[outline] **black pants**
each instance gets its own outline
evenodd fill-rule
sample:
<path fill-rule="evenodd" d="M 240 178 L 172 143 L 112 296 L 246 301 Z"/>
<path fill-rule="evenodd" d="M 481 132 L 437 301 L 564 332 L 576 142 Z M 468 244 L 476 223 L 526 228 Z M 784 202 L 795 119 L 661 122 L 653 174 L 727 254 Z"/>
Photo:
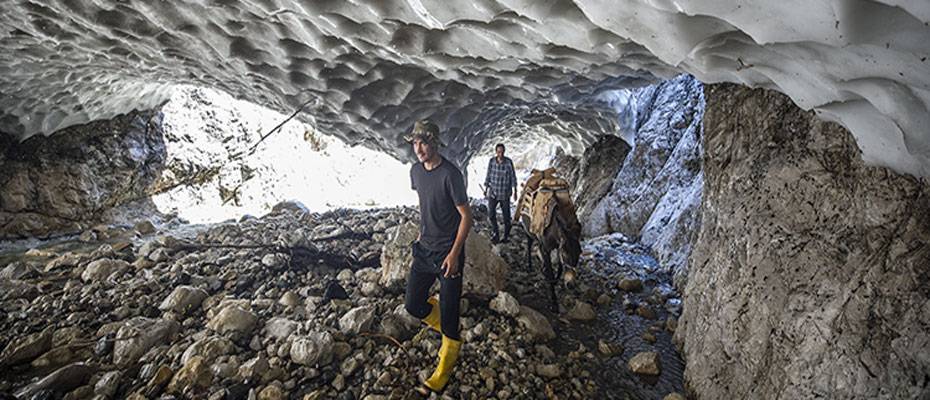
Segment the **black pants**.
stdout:
<path fill-rule="evenodd" d="M 413 260 L 408 276 L 406 289 L 405 304 L 407 312 L 419 319 L 423 319 L 429 315 L 432 307 L 427 301 L 431 285 L 438 278 L 440 282 L 440 310 L 441 328 L 443 335 L 456 340 L 461 340 L 459 323 L 460 315 L 460 301 L 462 289 L 465 258 L 464 249 L 459 258 L 459 272 L 455 278 L 445 278 L 441 269 L 443 261 L 451 249 L 440 251 L 435 251 L 424 248 L 417 241 L 412 244 Z"/>
<path fill-rule="evenodd" d="M 496 208 L 499 204 L 504 218 L 504 237 L 509 238 L 511 227 L 510 205 L 509 198 L 502 200 L 500 200 L 488 197 L 488 202 L 489 216 L 493 237 L 498 237 L 498 229 Z"/>

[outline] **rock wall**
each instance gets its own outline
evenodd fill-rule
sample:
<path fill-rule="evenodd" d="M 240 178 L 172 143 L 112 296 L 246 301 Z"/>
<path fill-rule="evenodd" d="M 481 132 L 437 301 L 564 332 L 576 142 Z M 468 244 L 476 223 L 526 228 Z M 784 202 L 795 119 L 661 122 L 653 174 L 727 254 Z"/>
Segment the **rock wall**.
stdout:
<path fill-rule="evenodd" d="M 662 268 L 675 274 L 677 284 L 682 285 L 686 272 L 687 258 L 700 222 L 699 209 L 703 179 L 701 164 L 701 124 L 704 104 L 702 84 L 691 76 L 683 75 L 672 80 L 640 89 L 634 96 L 636 120 L 633 141 L 633 148 L 626 156 L 619 171 L 613 178 L 610 190 L 593 208 L 584 220 L 584 233 L 588 238 L 614 232 L 620 232 L 651 247 Z"/>
<path fill-rule="evenodd" d="M 159 175 L 166 158 L 160 112 L 146 111 L 122 115 L 110 120 L 98 121 L 65 129 L 50 137 L 36 136 L 20 143 L 7 141 L 0 152 L 0 240 L 27 237 L 44 237 L 56 234 L 77 232 L 95 223 L 101 214 L 114 207 L 144 197 Z"/>
<path fill-rule="evenodd" d="M 726 84 L 705 86 L 704 153 L 705 188 L 701 212 L 704 218 L 690 261 L 691 268 L 684 294 L 685 309 L 676 335 L 687 361 L 686 382 L 697 398 L 776 398 L 901 399 L 930 397 L 930 216 L 930 188 L 927 183 L 880 168 L 865 166 L 853 137 L 838 124 L 820 121 L 813 112 L 804 112 L 781 93 Z"/>
<path fill-rule="evenodd" d="M 578 163 L 578 167 L 573 180 L 575 190 L 573 194 L 578 216 L 581 221 L 587 221 L 590 215 L 600 200 L 609 193 L 613 183 L 613 179 L 623 165 L 617 161 L 625 159 L 631 148 L 629 144 L 618 136 L 603 136 L 587 148 Z"/>

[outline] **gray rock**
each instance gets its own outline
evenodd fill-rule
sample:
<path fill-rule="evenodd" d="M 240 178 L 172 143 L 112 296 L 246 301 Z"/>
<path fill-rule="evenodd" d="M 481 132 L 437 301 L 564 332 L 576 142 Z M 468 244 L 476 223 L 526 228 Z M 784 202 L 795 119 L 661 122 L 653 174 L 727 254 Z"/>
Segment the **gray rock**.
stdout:
<path fill-rule="evenodd" d="M 520 312 L 520 305 L 516 298 L 506 292 L 502 291 L 497 293 L 496 297 L 492 299 L 489 306 L 493 310 L 505 315 L 512 316 L 512 317 L 517 316 Z"/>
<path fill-rule="evenodd" d="M 36 285 L 27 282 L 16 280 L 0 280 L 0 296 L 3 300 L 24 299 L 31 299 L 38 295 L 38 289 Z"/>
<path fill-rule="evenodd" d="M 355 278 L 355 274 L 349 269 L 342 269 L 337 275 L 337 280 L 345 284 L 346 283 L 350 282 Z"/>
<path fill-rule="evenodd" d="M 50 272 L 59 269 L 76 267 L 83 262 L 86 258 L 85 254 L 68 252 L 48 262 L 43 270 L 46 272 Z"/>
<path fill-rule="evenodd" d="M 169 249 L 162 247 L 157 247 L 150 253 L 148 255 L 149 260 L 154 261 L 152 262 L 158 263 L 167 261 L 171 259 L 171 253 Z"/>
<path fill-rule="evenodd" d="M 153 240 L 152 241 L 148 241 L 144 243 L 136 249 L 136 254 L 135 252 L 136 257 L 141 258 L 146 258 L 156 249 L 161 246 Z"/>
<path fill-rule="evenodd" d="M 536 366 L 536 373 L 537 375 L 551 379 L 561 377 L 561 367 L 557 364 L 541 364 Z"/>
<path fill-rule="evenodd" d="M 288 290 L 281 297 L 278 301 L 278 303 L 287 307 L 295 307 L 301 304 L 301 300 L 299 295 L 292 291 Z"/>
<path fill-rule="evenodd" d="M 123 373 L 120 371 L 110 371 L 103 374 L 103 375 L 97 382 L 94 387 L 94 393 L 105 398 L 109 399 L 114 397 L 118 388 Z"/>
<path fill-rule="evenodd" d="M 130 265 L 127 261 L 112 259 L 101 259 L 89 263 L 81 275 L 81 279 L 86 282 L 95 281 L 101 281 L 106 280 L 115 275 L 120 274 L 130 269 Z"/>
<path fill-rule="evenodd" d="M 618 287 L 623 290 L 627 292 L 638 292 L 642 290 L 643 286 L 641 280 L 636 278 L 624 278 L 618 283 Z"/>
<path fill-rule="evenodd" d="M 359 356 L 353 357 L 348 358 L 343 361 L 340 367 L 340 371 L 343 376 L 347 377 L 351 377 L 355 372 L 360 365 L 361 361 L 360 352 Z"/>
<path fill-rule="evenodd" d="M 135 231 L 142 235 L 148 235 L 154 233 L 156 229 L 153 223 L 149 220 L 143 220 L 136 223 L 133 227 Z"/>
<path fill-rule="evenodd" d="M 238 373 L 240 366 L 237 362 L 219 362 L 211 365 L 212 374 L 220 380 L 228 378 L 230 379 L 235 378 Z"/>
<path fill-rule="evenodd" d="M 240 379 L 245 380 L 256 380 L 265 376 L 270 367 L 267 359 L 263 355 L 259 354 L 258 356 L 248 361 L 240 366 L 238 372 Z"/>
<path fill-rule="evenodd" d="M 590 321 L 596 319 L 596 313 L 591 305 L 585 302 L 580 300 L 576 300 L 574 307 L 569 311 L 568 316 L 569 319 L 583 321 Z"/>
<path fill-rule="evenodd" d="M 602 339 L 598 340 L 598 349 L 600 353 L 604 355 L 609 357 L 621 354 L 624 350 L 622 345 L 617 344 L 608 342 Z"/>
<path fill-rule="evenodd" d="M 381 292 L 381 288 L 376 281 L 374 282 L 367 281 L 363 282 L 360 289 L 363 295 L 367 297 L 373 297 L 379 295 Z"/>
<path fill-rule="evenodd" d="M 261 258 L 261 263 L 265 266 L 272 269 L 278 269 L 284 266 L 286 262 L 286 260 L 283 255 L 275 254 L 267 254 Z"/>
<path fill-rule="evenodd" d="M 380 322 L 380 332 L 387 335 L 402 341 L 408 340 L 413 337 L 420 325 L 420 321 L 409 315 L 401 303 L 395 311 L 383 317 Z"/>
<path fill-rule="evenodd" d="M 490 296 L 495 295 L 504 288 L 509 271 L 509 265 L 500 255 L 494 252 L 491 241 L 483 234 L 473 230 L 469 234 L 465 244 L 466 262 L 464 280 L 464 291 Z M 412 260 L 411 243 L 416 239 L 418 230 L 417 225 L 413 223 L 400 225 L 382 249 L 381 263 L 382 269 L 379 283 L 386 287 L 398 287 L 404 282 Z"/>
<path fill-rule="evenodd" d="M 468 235 L 465 246 L 466 260 L 463 287 L 463 291 L 489 296 L 495 295 L 505 287 L 510 268 L 507 262 L 496 252 L 489 238 L 482 233 L 472 230 Z"/>
<path fill-rule="evenodd" d="M 272 384 L 263 388 L 258 394 L 257 399 L 260 400 L 283 400 L 287 398 L 287 395 L 282 388 L 277 385 Z"/>
<path fill-rule="evenodd" d="M 389 237 L 388 241 L 383 247 L 380 260 L 381 268 L 381 277 L 379 282 L 382 286 L 389 287 L 393 286 L 398 287 L 404 282 L 412 260 L 411 245 L 416 239 L 418 235 L 418 229 L 416 224 L 409 223 L 400 225 L 394 229 L 393 233 Z"/>
<path fill-rule="evenodd" d="M 578 160 L 577 172 L 566 177 L 572 184 L 572 195 L 576 208 L 579 221 L 590 221 L 589 217 L 600 200 L 609 193 L 614 183 L 614 179 L 624 164 L 618 160 L 624 160 L 631 149 L 630 145 L 623 139 L 617 136 L 609 135 L 600 136 L 597 141 L 586 148 L 584 153 Z M 572 169 L 559 168 L 560 171 Z"/>
<path fill-rule="evenodd" d="M 4 227 L 0 233 L 0 240 L 29 237 L 46 237 L 57 234 L 74 234 L 107 218 L 110 209 L 147 196 L 147 190 L 161 174 L 164 167 L 165 147 L 160 112 L 150 111 L 133 111 L 108 120 L 96 121 L 63 129 L 54 137 L 36 137 L 27 145 L 12 147 L 12 143 L 4 143 L 4 147 L 17 157 L 4 157 L 0 179 L 3 183 L 0 187 L 0 225 Z M 36 173 L 36 165 L 41 165 L 41 173 Z"/>
<path fill-rule="evenodd" d="M 179 331 L 179 325 L 174 321 L 141 317 L 135 317 L 125 322 L 117 333 L 114 348 L 114 363 L 121 367 L 126 367 L 134 363 L 148 351 L 152 348 L 164 342 Z"/>
<path fill-rule="evenodd" d="M 42 331 L 35 333 L 10 341 L 0 355 L 0 366 L 10 366 L 28 362 L 32 360 L 51 349 L 54 329 L 50 327 Z"/>
<path fill-rule="evenodd" d="M 728 85 L 706 86 L 705 151 L 704 220 L 691 256 L 688 279 L 683 292 L 684 307 L 676 333 L 676 342 L 685 343 L 686 379 L 697 398 L 814 398 L 827 390 L 831 398 L 868 399 L 919 398 L 928 396 L 926 372 L 930 370 L 930 322 L 919 317 L 928 300 L 927 281 L 928 250 L 930 246 L 930 184 L 882 167 L 867 166 L 853 137 L 843 126 L 821 120 L 817 113 L 800 110 L 788 97 L 773 91 Z"/>
<path fill-rule="evenodd" d="M 641 352 L 632 357 L 629 362 L 629 367 L 632 372 L 645 375 L 660 375 L 660 363 L 658 354 L 655 352 Z"/>
<path fill-rule="evenodd" d="M 312 332 L 305 335 L 295 337 L 291 344 L 290 355 L 291 359 L 296 363 L 307 366 L 313 366 L 318 365 L 323 366 L 332 362 L 333 356 L 333 346 L 334 342 L 332 336 L 327 332 Z"/>
<path fill-rule="evenodd" d="M 653 248 L 662 268 L 678 277 L 683 277 L 691 247 L 700 224 L 701 187 L 703 186 L 701 132 L 701 124 L 704 107 L 703 85 L 693 77 L 682 75 L 676 78 L 637 90 L 633 95 L 635 108 L 629 111 L 635 120 L 635 126 L 631 136 L 633 147 L 625 157 L 609 191 L 593 208 L 584 203 L 583 233 L 589 238 L 619 231 L 629 237 L 642 238 L 643 244 Z M 592 160 L 601 157 L 599 153 L 605 153 L 606 159 L 615 149 L 606 148 L 584 156 Z"/>
<path fill-rule="evenodd" d="M 58 369 L 40 380 L 25 387 L 16 392 L 15 397 L 22 399 L 27 399 L 43 391 L 49 391 L 59 394 L 64 394 L 74 389 L 86 384 L 97 369 L 84 363 L 73 363 Z"/>
<path fill-rule="evenodd" d="M 232 354 L 236 348 L 233 342 L 226 338 L 219 336 L 209 336 L 196 341 L 183 352 L 181 360 L 181 364 L 186 364 L 195 356 L 199 356 L 209 363 L 224 355 Z"/>
<path fill-rule="evenodd" d="M 254 328 L 259 319 L 256 314 L 241 307 L 233 304 L 224 307 L 208 322 L 207 327 L 219 333 L 237 332 L 249 334 Z"/>
<path fill-rule="evenodd" d="M 186 315 L 196 309 L 200 308 L 201 303 L 209 296 L 205 290 L 189 286 L 177 286 L 162 302 L 159 306 L 159 309 L 165 311 L 172 311 L 182 315 Z"/>
<path fill-rule="evenodd" d="M 87 230 L 83 232 L 82 232 L 80 236 L 78 238 L 79 241 L 87 243 L 92 242 L 98 240 L 98 233 L 93 230 Z"/>
<path fill-rule="evenodd" d="M 11 262 L 0 271 L 0 280 L 17 280 L 34 275 L 35 272 L 33 268 L 24 262 Z"/>
<path fill-rule="evenodd" d="M 352 309 L 339 319 L 339 327 L 342 332 L 349 335 L 354 335 L 363 332 L 367 332 L 371 330 L 371 326 L 374 320 L 375 308 L 368 306 L 361 306 Z"/>
<path fill-rule="evenodd" d="M 272 209 L 271 214 L 277 214 L 285 212 L 296 214 L 301 214 L 309 212 L 308 208 L 300 202 L 295 200 L 285 200 L 287 201 L 282 201 L 274 205 Z"/>
<path fill-rule="evenodd" d="M 205 388 L 209 387 L 213 379 L 212 372 L 207 362 L 200 356 L 193 356 L 173 375 L 166 389 L 166 392 L 179 394 L 192 392 L 198 388 Z"/>
<path fill-rule="evenodd" d="M 276 317 L 267 321 L 264 328 L 264 331 L 267 336 L 278 339 L 285 339 L 297 330 L 299 326 L 297 322 L 284 318 Z"/>
<path fill-rule="evenodd" d="M 555 333 L 547 318 L 542 314 L 535 310 L 526 306 L 521 306 L 520 308 L 521 312 L 517 319 L 521 325 L 527 330 L 529 336 L 534 340 L 544 342 L 555 338 Z"/>

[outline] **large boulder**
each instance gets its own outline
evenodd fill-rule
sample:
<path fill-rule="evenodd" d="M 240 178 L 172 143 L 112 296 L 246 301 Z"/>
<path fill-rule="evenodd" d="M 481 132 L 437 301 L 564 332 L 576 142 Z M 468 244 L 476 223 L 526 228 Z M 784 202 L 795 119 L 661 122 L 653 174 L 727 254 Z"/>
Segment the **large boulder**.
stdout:
<path fill-rule="evenodd" d="M 615 139 L 612 146 L 594 147 L 583 156 L 596 168 L 589 168 L 581 174 L 580 180 L 588 179 L 589 193 L 584 195 L 591 199 L 598 199 L 596 204 L 581 198 L 580 211 L 584 236 L 593 237 L 619 232 L 652 248 L 661 267 L 674 275 L 676 285 L 684 285 L 690 251 L 700 224 L 700 208 L 703 183 L 701 134 L 704 106 L 703 85 L 692 76 L 683 75 L 671 80 L 637 89 L 633 96 L 635 123 L 631 137 L 633 149 L 627 150 Z M 603 189 L 605 171 L 616 171 L 612 178 L 612 184 L 605 195 L 598 197 Z M 624 158 L 614 160 L 621 169 L 609 165 L 612 155 L 624 154 Z"/>
<path fill-rule="evenodd" d="M 381 258 L 381 276 L 379 282 L 383 287 L 400 287 L 406 279 L 412 260 L 412 253 L 411 244 L 418 238 L 418 226 L 414 223 L 406 223 L 395 227 L 382 249 Z"/>
<path fill-rule="evenodd" d="M 135 111 L 107 120 L 102 120 L 64 129 L 51 136 L 37 135 L 23 142 L 6 142 L 0 138 L 0 172 L 0 240 L 29 237 L 46 237 L 69 233 L 77 233 L 108 218 L 107 209 L 125 204 L 150 194 L 165 164 L 166 153 L 161 113 L 157 111 Z"/>
<path fill-rule="evenodd" d="M 506 286 L 506 281 L 509 274 L 509 264 L 496 252 L 489 238 L 485 235 L 472 230 L 467 238 L 465 247 L 466 259 L 464 273 L 464 291 L 489 296 L 494 296 Z"/>
<path fill-rule="evenodd" d="M 464 271 L 464 292 L 493 296 L 504 288 L 509 271 L 509 266 L 505 260 L 495 252 L 489 238 L 482 234 L 472 230 L 467 238 L 465 247 L 466 261 Z M 382 249 L 380 285 L 387 287 L 399 287 L 405 282 L 412 260 L 411 243 L 416 240 L 418 229 L 416 223 L 407 223 L 397 227 Z"/>
<path fill-rule="evenodd" d="M 884 168 L 865 165 L 853 136 L 839 124 L 822 121 L 815 113 L 801 110 L 788 97 L 773 91 L 729 85 L 708 85 L 704 140 L 705 179 L 702 226 L 692 252 L 688 280 L 683 292 L 684 310 L 675 333 L 687 362 L 685 378 L 697 398 L 814 398 L 827 393 L 830 398 L 857 399 L 930 398 L 927 373 L 930 369 L 930 217 L 930 184 Z"/>
<path fill-rule="evenodd" d="M 622 160 L 624 160 L 631 149 L 630 145 L 623 139 L 617 136 L 604 135 L 594 143 L 588 146 L 578 163 L 575 180 L 570 180 L 573 189 L 572 196 L 576 208 L 579 221 L 587 221 L 599 201 L 609 193 L 614 183 L 614 179 L 623 165 Z"/>

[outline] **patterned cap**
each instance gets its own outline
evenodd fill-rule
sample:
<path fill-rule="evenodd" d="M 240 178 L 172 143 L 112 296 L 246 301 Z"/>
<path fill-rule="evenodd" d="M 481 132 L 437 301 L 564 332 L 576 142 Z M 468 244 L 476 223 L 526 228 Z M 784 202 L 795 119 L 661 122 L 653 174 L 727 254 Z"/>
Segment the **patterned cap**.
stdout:
<path fill-rule="evenodd" d="M 415 139 L 419 138 L 425 142 L 434 145 L 443 146 L 443 144 L 439 138 L 439 129 L 437 125 L 427 120 L 417 120 L 410 134 L 405 136 L 404 138 L 408 143 L 412 143 Z"/>

